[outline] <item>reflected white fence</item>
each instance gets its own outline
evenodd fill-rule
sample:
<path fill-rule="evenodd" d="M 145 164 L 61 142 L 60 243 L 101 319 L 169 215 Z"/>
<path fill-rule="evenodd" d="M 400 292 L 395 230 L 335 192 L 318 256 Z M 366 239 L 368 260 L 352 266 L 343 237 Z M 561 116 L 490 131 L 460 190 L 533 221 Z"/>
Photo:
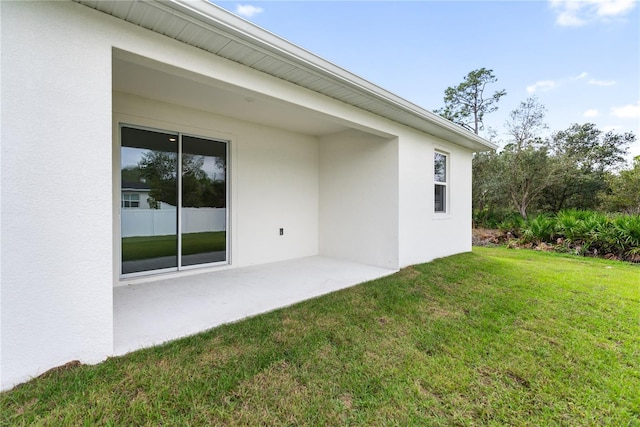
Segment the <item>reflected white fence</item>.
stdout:
<path fill-rule="evenodd" d="M 121 237 L 146 236 L 151 236 L 175 234 L 177 230 L 176 215 L 176 209 L 123 209 L 121 212 Z M 182 234 L 202 232 L 221 231 L 226 231 L 226 208 L 182 208 Z"/>

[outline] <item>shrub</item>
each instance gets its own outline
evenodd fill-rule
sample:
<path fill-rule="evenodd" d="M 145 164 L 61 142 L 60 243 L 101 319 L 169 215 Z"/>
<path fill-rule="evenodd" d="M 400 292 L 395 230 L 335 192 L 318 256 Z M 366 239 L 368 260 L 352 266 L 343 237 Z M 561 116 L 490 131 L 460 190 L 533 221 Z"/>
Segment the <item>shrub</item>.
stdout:
<path fill-rule="evenodd" d="M 499 224 L 509 217 L 513 215 L 513 214 L 507 211 L 497 210 L 486 208 L 482 210 L 478 210 L 474 211 L 473 216 L 473 221 L 474 227 L 479 228 L 497 229 Z"/>
<path fill-rule="evenodd" d="M 621 248 L 621 254 L 623 258 L 628 258 L 637 259 L 640 254 L 640 215 L 621 215 L 614 218 L 612 222 L 612 227 L 617 235 L 617 241 Z"/>
<path fill-rule="evenodd" d="M 539 244 L 544 242 L 553 244 L 555 228 L 555 219 L 546 214 L 541 214 L 530 220 L 526 221 L 523 230 L 521 239 L 526 243 L 535 243 Z"/>
<path fill-rule="evenodd" d="M 636 262 L 640 262 L 640 215 L 608 215 L 592 211 L 564 210 L 553 216 L 546 214 L 539 215 L 524 222 L 518 227 L 515 220 L 503 221 L 498 227 L 502 229 L 517 229 L 520 237 L 517 244 L 530 246 L 534 244 L 545 249 L 553 248 L 558 251 L 571 252 L 582 255 L 602 256 Z"/>
<path fill-rule="evenodd" d="M 522 235 L 522 230 L 525 225 L 525 220 L 518 214 L 512 213 L 497 225 L 497 228 L 504 233 L 511 233 L 514 237 L 518 237 Z"/>
<path fill-rule="evenodd" d="M 555 230 L 558 236 L 570 241 L 574 241 L 580 237 L 579 220 L 579 216 L 575 210 L 564 210 L 556 213 L 556 225 Z"/>

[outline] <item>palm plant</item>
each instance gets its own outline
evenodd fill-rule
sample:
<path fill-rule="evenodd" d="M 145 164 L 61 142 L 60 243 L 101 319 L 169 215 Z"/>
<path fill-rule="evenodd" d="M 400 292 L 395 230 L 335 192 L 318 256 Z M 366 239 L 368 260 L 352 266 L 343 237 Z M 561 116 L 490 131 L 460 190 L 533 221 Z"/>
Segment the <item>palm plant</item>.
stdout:
<path fill-rule="evenodd" d="M 555 220 L 547 214 L 541 214 L 532 219 L 527 221 L 523 229 L 522 240 L 525 242 L 533 243 L 552 242 L 555 231 Z"/>
<path fill-rule="evenodd" d="M 617 235 L 621 248 L 622 255 L 634 258 L 640 254 L 640 215 L 626 215 L 614 218 L 612 222 L 612 227 Z"/>
<path fill-rule="evenodd" d="M 511 233 L 515 237 L 521 236 L 523 228 L 525 225 L 525 220 L 520 215 L 516 214 L 512 214 L 506 218 L 497 225 L 498 229 L 504 233 Z"/>
<path fill-rule="evenodd" d="M 556 224 L 555 231 L 559 237 L 566 239 L 570 242 L 575 241 L 579 233 L 578 230 L 579 220 L 578 215 L 578 211 L 571 209 L 567 210 L 562 210 L 556 214 Z"/>

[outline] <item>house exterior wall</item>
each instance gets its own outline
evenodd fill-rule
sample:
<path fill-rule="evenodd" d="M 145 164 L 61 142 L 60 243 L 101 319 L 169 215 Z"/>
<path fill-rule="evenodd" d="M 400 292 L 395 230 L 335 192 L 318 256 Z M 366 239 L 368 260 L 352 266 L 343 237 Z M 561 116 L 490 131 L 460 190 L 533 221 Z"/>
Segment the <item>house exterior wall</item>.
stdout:
<path fill-rule="evenodd" d="M 232 262 L 234 267 L 312 255 L 318 253 L 318 150 L 316 138 L 214 116 L 209 114 L 131 96 L 125 101 L 112 91 L 112 60 L 114 46 L 178 66 L 195 69 L 249 87 L 313 102 L 316 97 L 312 92 L 294 88 L 243 67 L 75 3 L 45 2 L 1 2 L 2 60 L 2 171 L 2 255 L 0 347 L 0 390 L 72 360 L 95 364 L 113 352 L 113 287 L 118 278 L 120 189 L 114 186 L 117 144 L 112 143 L 118 121 L 231 140 L 232 200 Z M 319 101 L 325 110 L 330 110 L 332 102 Z M 77 200 L 92 200 L 78 206 Z M 284 236 L 279 236 L 279 228 L 284 228 Z"/>
<path fill-rule="evenodd" d="M 398 269 L 398 139 L 391 140 L 352 130 L 322 137 L 320 141 L 320 242 L 319 253 L 325 256 L 346 259 L 372 265 Z"/>
<path fill-rule="evenodd" d="M 0 390 L 74 359 L 93 364 L 113 353 L 113 286 L 119 284 L 119 209 L 120 203 L 118 122 L 134 124 L 230 141 L 230 192 L 231 268 L 319 254 L 384 267 L 397 268 L 470 249 L 471 202 L 470 198 L 471 152 L 335 100 L 186 45 L 73 2 L 4 2 L 0 2 L 1 34 L 1 95 L 0 184 L 1 188 L 0 311 Z M 351 130 L 317 138 L 124 93 L 112 92 L 112 65 L 114 48 L 175 67 L 186 68 L 199 75 L 299 105 L 347 124 Z M 433 149 L 450 153 L 451 210 L 447 217 L 433 214 Z"/>
<path fill-rule="evenodd" d="M 399 156 L 399 194 L 400 236 L 399 251 L 400 267 L 430 261 L 434 259 L 471 250 L 471 169 L 472 151 L 436 138 L 419 133 L 408 132 L 400 139 Z M 434 213 L 434 151 L 448 154 L 448 209 L 446 213 Z"/>
<path fill-rule="evenodd" d="M 82 13 L 82 7 L 72 7 L 79 19 L 67 23 L 66 8 L 50 3 L 0 2 L 2 41 L 1 156 L 2 204 L 1 243 L 2 270 L 1 285 L 0 368 L 2 389 L 75 358 L 88 362 L 99 362 L 112 351 L 112 274 L 111 117 L 111 47 L 104 32 Z"/>

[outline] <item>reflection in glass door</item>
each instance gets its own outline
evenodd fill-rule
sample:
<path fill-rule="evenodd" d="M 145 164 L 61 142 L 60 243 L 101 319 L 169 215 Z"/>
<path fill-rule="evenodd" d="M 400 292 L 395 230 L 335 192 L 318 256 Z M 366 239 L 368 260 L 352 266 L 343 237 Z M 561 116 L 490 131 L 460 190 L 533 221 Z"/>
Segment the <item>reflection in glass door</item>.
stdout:
<path fill-rule="evenodd" d="M 227 261 L 226 215 L 227 195 L 227 143 L 169 132 L 121 126 L 121 210 L 122 274 L 143 274 L 147 272 L 174 271 L 186 267 Z"/>
<path fill-rule="evenodd" d="M 226 143 L 183 135 L 182 140 L 182 180 L 181 239 L 181 266 L 188 266 L 216 262 L 226 261 Z"/>

